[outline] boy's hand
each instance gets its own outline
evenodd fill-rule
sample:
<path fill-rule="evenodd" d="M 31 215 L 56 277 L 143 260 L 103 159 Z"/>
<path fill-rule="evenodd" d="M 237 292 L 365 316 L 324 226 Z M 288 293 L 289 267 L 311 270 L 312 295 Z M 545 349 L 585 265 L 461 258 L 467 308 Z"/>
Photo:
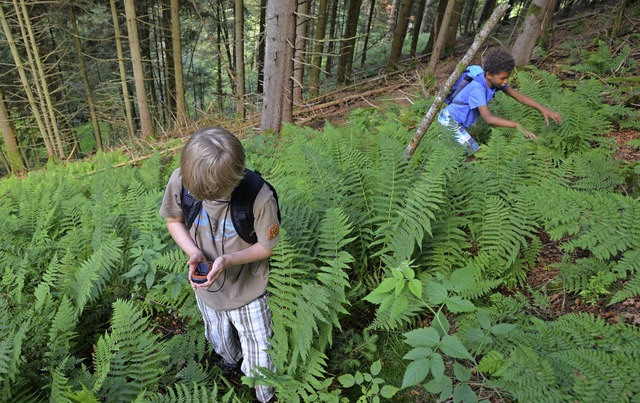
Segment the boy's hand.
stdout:
<path fill-rule="evenodd" d="M 522 125 L 518 123 L 517 122 L 516 130 L 520 133 L 524 135 L 524 136 L 533 140 L 537 140 L 537 136 L 532 132 L 528 130 Z"/>
<path fill-rule="evenodd" d="M 196 288 L 208 289 L 217 279 L 226 267 L 228 263 L 226 254 L 216 258 L 213 263 L 212 267 L 207 276 L 207 281 L 201 284 L 194 284 Z"/>
<path fill-rule="evenodd" d="M 189 269 L 188 278 L 191 285 L 192 289 L 196 289 L 198 284 L 191 282 L 191 278 L 199 262 L 206 261 L 206 258 L 202 251 L 198 250 L 191 254 L 187 262 Z"/>
<path fill-rule="evenodd" d="M 549 125 L 549 119 L 553 120 L 556 124 L 560 124 L 562 123 L 562 119 L 561 115 L 557 112 L 545 107 L 544 106 L 541 110 L 541 112 L 545 120 L 546 124 Z"/>

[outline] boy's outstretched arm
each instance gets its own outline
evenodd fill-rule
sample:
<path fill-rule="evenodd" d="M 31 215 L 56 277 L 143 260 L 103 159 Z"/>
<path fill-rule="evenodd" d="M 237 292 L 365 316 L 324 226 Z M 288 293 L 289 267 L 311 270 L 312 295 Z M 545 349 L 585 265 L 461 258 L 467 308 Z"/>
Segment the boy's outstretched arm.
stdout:
<path fill-rule="evenodd" d="M 544 118 L 547 125 L 549 125 L 549 119 L 553 120 L 557 124 L 562 124 L 562 118 L 559 113 L 544 106 L 532 99 L 520 93 L 514 89 L 510 87 L 506 87 L 505 92 L 514 99 L 519 102 L 523 104 L 534 108 L 541 112 Z"/>
<path fill-rule="evenodd" d="M 486 105 L 481 105 L 483 106 L 478 106 L 478 110 L 482 118 L 487 124 L 496 126 L 512 128 L 516 129 L 527 137 L 536 140 L 537 136 L 532 132 L 525 129 L 520 123 L 512 121 L 492 115 L 489 109 Z"/>

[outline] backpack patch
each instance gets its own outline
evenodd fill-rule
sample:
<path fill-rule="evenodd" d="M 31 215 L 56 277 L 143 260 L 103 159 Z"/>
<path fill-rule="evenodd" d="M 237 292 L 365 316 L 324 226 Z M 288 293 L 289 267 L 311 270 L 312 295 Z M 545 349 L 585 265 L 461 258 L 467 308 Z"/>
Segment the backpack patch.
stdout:
<path fill-rule="evenodd" d="M 482 67 L 478 65 L 470 65 L 458 78 L 451 89 L 444 102 L 448 105 L 452 103 L 455 98 L 462 90 L 468 84 L 476 77 L 484 73 Z"/>

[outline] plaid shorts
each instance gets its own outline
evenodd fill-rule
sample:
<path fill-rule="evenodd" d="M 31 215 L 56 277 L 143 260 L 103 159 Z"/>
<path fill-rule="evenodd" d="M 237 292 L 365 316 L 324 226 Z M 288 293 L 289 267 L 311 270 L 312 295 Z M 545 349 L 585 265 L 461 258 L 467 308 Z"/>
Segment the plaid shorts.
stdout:
<path fill-rule="evenodd" d="M 445 107 L 439 115 L 438 120 L 439 123 L 450 130 L 453 135 L 458 143 L 465 147 L 467 155 L 471 155 L 479 150 L 479 146 L 462 125 L 454 120 L 450 115 L 449 111 Z"/>
<path fill-rule="evenodd" d="M 230 311 L 219 311 L 206 306 L 198 297 L 197 302 L 203 318 L 205 327 L 205 337 L 212 345 L 215 351 L 229 364 L 234 364 L 242 360 L 241 370 L 247 376 L 252 376 L 251 370 L 259 366 L 275 371 L 275 367 L 267 351 L 271 348 L 268 339 L 273 333 L 271 327 L 271 311 L 267 304 L 267 293 L 244 306 Z M 266 402 L 273 396 L 273 389 L 265 386 L 256 386 L 256 396 L 259 401 Z"/>

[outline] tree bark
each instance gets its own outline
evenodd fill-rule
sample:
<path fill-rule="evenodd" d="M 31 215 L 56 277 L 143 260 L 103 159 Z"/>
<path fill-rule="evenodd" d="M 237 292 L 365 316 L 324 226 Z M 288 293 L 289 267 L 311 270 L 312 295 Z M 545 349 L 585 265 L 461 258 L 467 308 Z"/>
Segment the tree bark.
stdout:
<path fill-rule="evenodd" d="M 23 63 L 19 53 L 9 25 L 5 15 L 3 6 L 0 3 L 0 21 L 15 64 L 24 90 L 30 106 L 34 120 L 35 120 L 46 147 L 48 156 L 54 158 L 56 157 L 56 153 L 53 147 L 49 133 L 44 123 L 34 95 Z"/>
<path fill-rule="evenodd" d="M 235 0 L 235 64 L 236 66 L 235 70 L 236 102 L 236 116 L 240 119 L 244 119 L 245 115 L 245 83 L 244 66 L 245 62 L 244 55 L 244 8 L 242 0 Z"/>
<path fill-rule="evenodd" d="M 140 119 L 141 131 L 141 135 L 143 139 L 148 139 L 153 133 L 153 128 L 151 116 L 149 108 L 145 86 L 140 43 L 138 35 L 134 0 L 125 0 L 125 11 L 127 23 L 128 35 L 132 61 L 136 94 Z"/>
<path fill-rule="evenodd" d="M 257 93 L 262 95 L 263 91 L 264 70 L 265 48 L 265 36 L 266 14 L 267 0 L 260 0 L 260 13 L 258 42 L 257 63 Z"/>
<path fill-rule="evenodd" d="M 43 58 L 41 58 L 37 41 L 31 23 L 27 8 L 24 0 L 20 0 L 20 9 L 14 0 L 14 6 L 16 13 L 22 32 L 25 48 L 34 78 L 34 82 L 39 97 L 41 101 L 42 114 L 44 118 L 45 126 L 51 137 L 52 143 L 56 148 L 58 157 L 64 159 L 66 156 L 56 117 L 56 114 L 49 89 L 45 69 L 43 65 Z M 22 18 L 19 16 L 22 12 Z"/>
<path fill-rule="evenodd" d="M 409 160 L 413 155 L 424 135 L 434 120 L 448 93 L 459 76 L 467 67 L 481 46 L 502 17 L 507 12 L 508 4 L 501 4 L 495 10 L 487 22 L 476 36 L 473 43 L 461 60 L 457 64 L 455 69 L 444 84 L 439 90 L 431 106 L 416 131 L 411 141 L 404 150 L 404 157 Z"/>
<path fill-rule="evenodd" d="M 363 49 L 362 54 L 361 63 L 361 67 L 364 66 L 368 49 L 368 44 L 371 32 L 371 28 L 374 15 L 375 11 L 375 0 L 370 0 L 370 9 L 369 9 L 367 25 L 366 30 L 364 37 Z"/>
<path fill-rule="evenodd" d="M 134 122 L 127 83 L 126 68 L 124 62 L 124 56 L 122 46 L 121 33 L 115 0 L 110 0 L 110 4 L 111 12 L 115 35 L 115 40 L 118 62 L 122 95 L 125 112 L 126 126 L 129 137 L 132 141 L 135 140 L 135 133 Z"/>
<path fill-rule="evenodd" d="M 293 77 L 293 101 L 294 105 L 300 105 L 303 101 L 303 82 L 306 53 L 306 40 L 309 22 L 309 16 L 310 0 L 300 0 L 297 7 L 296 20 L 296 35 Z"/>
<path fill-rule="evenodd" d="M 282 122 L 290 122 L 292 118 L 292 95 L 293 45 L 295 41 L 295 20 L 296 0 L 280 0 L 267 2 L 265 63 L 264 86 L 264 97 L 261 120 L 261 131 L 280 132 Z"/>
<path fill-rule="evenodd" d="M 464 0 L 455 0 L 451 16 L 450 17 L 449 23 L 446 29 L 446 35 L 442 50 L 445 55 L 450 54 L 455 48 L 458 29 L 464 3 Z"/>
<path fill-rule="evenodd" d="M 319 80 L 323 55 L 324 41 L 326 32 L 327 12 L 327 0 L 319 0 L 317 14 L 317 21 L 315 29 L 313 52 L 311 64 L 311 70 L 309 80 L 309 95 L 313 97 L 317 96 L 319 92 Z"/>
<path fill-rule="evenodd" d="M 430 58 L 429 63 L 427 70 L 427 74 L 432 75 L 435 70 L 436 65 L 439 60 L 440 56 L 447 34 L 449 23 L 456 1 L 457 0 L 448 0 L 447 6 L 443 15 L 442 21 L 438 30 L 438 34 L 437 39 L 435 43 L 433 51 Z"/>
<path fill-rule="evenodd" d="M 12 173 L 24 171 L 25 167 L 24 162 L 21 155 L 16 136 L 5 101 L 4 94 L 0 86 L 0 130 L 2 133 L 3 140 L 6 147 L 6 157 L 9 168 Z"/>
<path fill-rule="evenodd" d="M 407 31 L 409 20 L 409 16 L 412 5 L 412 0 L 403 0 L 400 9 L 392 42 L 389 59 L 388 58 L 387 69 L 396 69 L 401 55 L 403 46 Z"/>
<path fill-rule="evenodd" d="M 96 114 L 90 83 L 84 60 L 84 55 L 78 31 L 76 17 L 73 0 L 71 0 L 69 4 L 71 19 L 71 24 L 79 66 L 80 73 L 83 79 L 84 88 L 87 99 L 87 105 L 89 109 L 90 118 L 96 143 L 97 150 L 103 150 L 100 128 Z"/>
<path fill-rule="evenodd" d="M 416 17 L 414 23 L 410 52 L 411 57 L 417 57 L 417 45 L 421 31 L 422 24 L 426 6 L 426 0 L 420 0 L 416 13 Z"/>
<path fill-rule="evenodd" d="M 176 113 L 176 120 L 179 127 L 184 127 L 187 123 L 187 114 L 184 87 L 182 53 L 182 45 L 180 27 L 179 0 L 171 0 L 171 13 L 172 45 L 174 67 L 175 87 Z"/>
<path fill-rule="evenodd" d="M 350 81 L 353 59 L 355 47 L 358 22 L 362 0 L 350 0 L 348 12 L 345 28 L 345 31 L 341 45 L 340 53 L 340 57 L 336 74 L 336 82 L 339 84 L 344 84 Z"/>
<path fill-rule="evenodd" d="M 517 38 L 512 48 L 511 52 L 517 66 L 523 66 L 529 64 L 534 50 L 543 29 L 544 17 L 549 4 L 549 0 L 533 0 L 529 8 L 520 33 Z"/>
<path fill-rule="evenodd" d="M 336 39 L 337 21 L 337 16 L 338 6 L 339 0 L 333 0 L 331 3 L 330 25 L 329 40 L 330 38 L 327 48 L 327 56 L 325 68 L 327 77 L 330 75 L 333 67 L 334 51 L 336 41 L 333 40 Z"/>

